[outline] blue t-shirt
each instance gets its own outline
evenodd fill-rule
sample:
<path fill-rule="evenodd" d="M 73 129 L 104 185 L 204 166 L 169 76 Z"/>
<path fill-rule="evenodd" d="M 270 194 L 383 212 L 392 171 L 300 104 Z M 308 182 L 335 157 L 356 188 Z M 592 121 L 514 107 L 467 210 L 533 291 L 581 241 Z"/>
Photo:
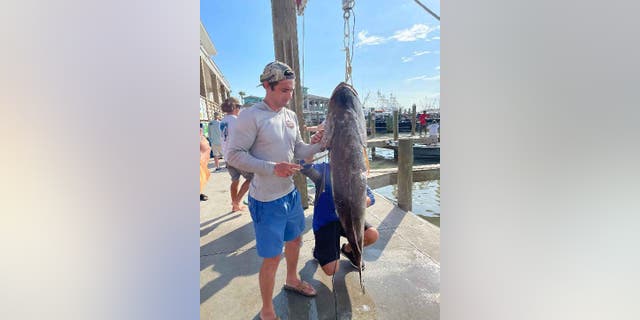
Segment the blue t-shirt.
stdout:
<path fill-rule="evenodd" d="M 314 207 L 313 226 L 314 232 L 331 222 L 339 220 L 336 211 L 333 199 L 330 174 L 330 165 L 327 163 L 320 163 L 318 164 L 312 164 L 313 168 L 325 176 L 325 186 L 322 194 L 320 194 Z M 371 201 L 372 206 L 375 202 L 375 198 L 371 189 L 367 185 L 366 189 L 367 195 Z"/>

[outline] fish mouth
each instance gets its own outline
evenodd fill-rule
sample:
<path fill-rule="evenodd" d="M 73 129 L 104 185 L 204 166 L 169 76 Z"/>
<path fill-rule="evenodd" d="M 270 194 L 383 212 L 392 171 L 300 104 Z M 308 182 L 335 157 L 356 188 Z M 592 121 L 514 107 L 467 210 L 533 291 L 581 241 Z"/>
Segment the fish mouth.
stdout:
<path fill-rule="evenodd" d="M 338 84 L 338 86 L 333 90 L 335 91 L 331 94 L 333 95 L 335 94 L 339 91 L 346 89 L 350 91 L 353 95 L 357 97 L 358 95 L 357 91 L 349 84 L 345 82 L 342 82 Z"/>
<path fill-rule="evenodd" d="M 355 89 L 350 85 L 342 81 L 334 90 L 331 95 L 330 100 L 329 106 L 336 108 L 349 110 L 355 107 L 354 102 L 359 101 L 358 95 Z"/>

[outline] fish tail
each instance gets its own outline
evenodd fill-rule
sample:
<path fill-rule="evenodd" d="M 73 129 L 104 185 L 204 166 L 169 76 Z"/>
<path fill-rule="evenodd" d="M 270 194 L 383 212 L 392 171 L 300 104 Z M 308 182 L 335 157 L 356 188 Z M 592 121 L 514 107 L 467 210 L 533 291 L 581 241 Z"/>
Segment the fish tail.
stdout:
<path fill-rule="evenodd" d="M 364 243 L 364 234 L 362 238 L 362 239 L 359 240 L 354 229 L 351 236 L 354 240 L 355 246 L 352 245 L 352 250 L 359 253 L 359 258 L 360 256 L 358 268 L 360 285 L 362 289 L 362 293 L 365 294 L 365 289 L 363 280 L 362 275 L 363 253 Z"/>
<path fill-rule="evenodd" d="M 362 270 L 360 270 L 359 273 L 360 280 L 360 284 L 362 291 L 363 294 L 366 294 L 365 289 L 364 283 L 362 277 Z M 360 268 L 362 264 L 363 263 L 360 263 Z"/>

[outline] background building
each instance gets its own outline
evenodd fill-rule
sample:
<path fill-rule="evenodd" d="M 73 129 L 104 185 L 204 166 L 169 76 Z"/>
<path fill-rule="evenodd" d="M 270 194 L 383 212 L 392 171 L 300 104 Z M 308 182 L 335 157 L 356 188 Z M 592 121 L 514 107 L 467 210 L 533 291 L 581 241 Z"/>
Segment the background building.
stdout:
<path fill-rule="evenodd" d="M 308 88 L 303 86 L 303 113 L 306 125 L 311 126 L 316 125 L 320 123 L 325 119 L 327 112 L 329 102 L 329 98 L 313 95 L 308 93 Z"/>
<path fill-rule="evenodd" d="M 200 23 L 200 122 L 206 122 L 213 118 L 214 112 L 222 113 L 220 107 L 221 103 L 230 96 L 230 85 L 212 59 L 217 52 L 214 45 L 202 23 Z"/>

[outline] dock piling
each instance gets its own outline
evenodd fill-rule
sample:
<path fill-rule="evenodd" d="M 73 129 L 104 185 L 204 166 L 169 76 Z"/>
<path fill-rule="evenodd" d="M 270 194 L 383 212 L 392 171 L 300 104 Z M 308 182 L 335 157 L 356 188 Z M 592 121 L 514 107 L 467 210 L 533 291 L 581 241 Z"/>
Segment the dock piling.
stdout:
<path fill-rule="evenodd" d="M 411 139 L 402 138 L 398 142 L 398 171 L 397 182 L 398 192 L 397 196 L 398 202 L 398 207 L 405 211 L 412 211 L 412 203 L 413 167 L 413 147 Z"/>
<path fill-rule="evenodd" d="M 394 110 L 393 113 L 393 129 L 394 141 L 397 141 L 398 139 L 399 120 L 399 114 L 398 110 Z"/>
<path fill-rule="evenodd" d="M 411 136 L 415 136 L 416 130 L 416 104 L 414 104 L 412 105 L 411 124 Z"/>
<path fill-rule="evenodd" d="M 376 128 L 375 115 L 373 111 L 371 111 L 369 117 L 370 124 L 371 136 L 373 138 L 375 138 L 376 134 Z"/>

